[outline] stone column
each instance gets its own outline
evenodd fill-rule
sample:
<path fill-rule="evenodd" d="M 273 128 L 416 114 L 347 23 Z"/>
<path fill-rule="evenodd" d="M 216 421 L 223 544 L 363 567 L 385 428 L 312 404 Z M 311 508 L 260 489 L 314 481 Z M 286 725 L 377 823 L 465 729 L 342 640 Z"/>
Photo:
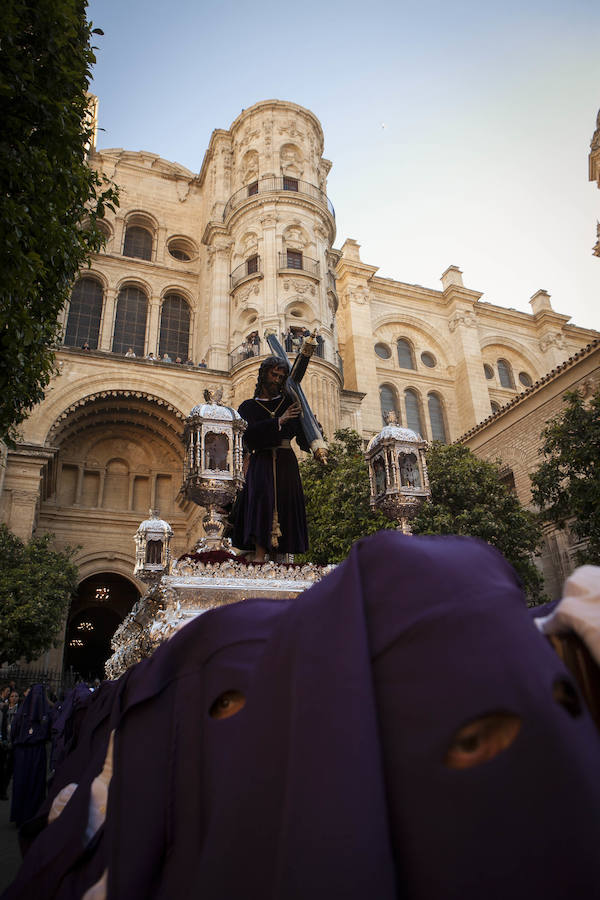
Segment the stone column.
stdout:
<path fill-rule="evenodd" d="M 562 329 L 568 321 L 569 317 L 555 312 L 552 307 L 550 296 L 547 291 L 540 289 L 529 299 L 539 337 L 539 348 L 543 355 L 546 364 L 545 371 L 549 371 L 564 362 L 570 354 Z"/>
<path fill-rule="evenodd" d="M 456 390 L 456 401 L 461 433 L 473 427 L 491 414 L 489 391 L 486 383 L 476 318 L 472 308 L 457 307 L 451 312 L 448 321 L 448 329 L 453 338 L 457 363 L 455 380 Z"/>
<path fill-rule="evenodd" d="M 264 317 L 272 324 L 273 317 L 277 317 L 277 322 L 280 324 L 277 290 L 278 282 L 278 262 L 276 232 L 278 217 L 274 212 L 267 211 L 260 219 L 263 231 L 263 263 Z M 277 330 L 281 332 L 281 327 Z"/>
<path fill-rule="evenodd" d="M 491 412 L 489 393 L 485 377 L 476 314 L 474 310 L 475 304 L 481 298 L 481 293 L 464 287 L 460 268 L 450 265 L 441 276 L 444 297 L 448 305 L 448 330 L 453 339 L 456 361 L 456 401 L 460 432 L 464 432 L 489 416 Z M 458 435 L 449 435 L 452 439 Z"/>
<path fill-rule="evenodd" d="M 100 333 L 99 345 L 98 349 L 105 351 L 111 351 L 115 314 L 117 291 L 112 288 L 108 288 L 105 293 L 104 305 Z"/>
<path fill-rule="evenodd" d="M 149 311 L 146 348 L 146 353 L 152 352 L 158 355 L 159 326 L 160 310 L 160 298 L 156 296 L 152 296 L 149 305 Z"/>
<path fill-rule="evenodd" d="M 208 264 L 210 287 L 208 326 L 208 341 L 209 347 L 207 363 L 211 368 L 227 371 L 229 367 L 228 347 L 229 343 L 230 297 L 229 292 L 230 256 L 232 240 L 221 237 L 215 240 L 208 246 L 209 258 Z"/>
<path fill-rule="evenodd" d="M 84 474 L 84 465 L 79 463 L 78 467 L 76 488 L 75 495 L 74 506 L 80 506 L 82 497 Z"/>

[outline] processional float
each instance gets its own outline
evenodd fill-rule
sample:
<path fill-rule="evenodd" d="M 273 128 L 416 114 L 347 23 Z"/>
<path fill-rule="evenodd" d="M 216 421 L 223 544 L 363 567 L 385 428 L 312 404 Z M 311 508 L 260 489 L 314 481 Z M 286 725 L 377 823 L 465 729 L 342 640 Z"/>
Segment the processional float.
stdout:
<path fill-rule="evenodd" d="M 148 590 L 137 602 L 116 631 L 111 643 L 113 654 L 106 664 L 107 677 L 116 678 L 132 665 L 146 657 L 190 620 L 212 608 L 254 597 L 290 599 L 307 589 L 335 567 L 310 564 L 291 566 L 274 562 L 248 563 L 237 558 L 224 531 L 226 509 L 243 483 L 242 466 L 242 437 L 246 424 L 235 410 L 223 403 L 222 389 L 204 391 L 205 403 L 194 407 L 187 419 L 185 430 L 186 450 L 182 494 L 207 512 L 203 517 L 204 535 L 190 550 L 173 560 L 170 549 L 173 531 L 169 523 L 160 519 L 158 510 L 152 511 L 150 519 L 141 524 L 136 533 L 136 577 L 149 585 Z M 289 398 L 300 405 L 300 426 L 314 456 L 326 463 L 326 445 L 320 428 L 300 384 L 317 344 L 314 334 L 306 338 L 291 368 L 286 353 L 274 334 L 266 334 L 270 349 L 290 370 L 283 389 Z"/>

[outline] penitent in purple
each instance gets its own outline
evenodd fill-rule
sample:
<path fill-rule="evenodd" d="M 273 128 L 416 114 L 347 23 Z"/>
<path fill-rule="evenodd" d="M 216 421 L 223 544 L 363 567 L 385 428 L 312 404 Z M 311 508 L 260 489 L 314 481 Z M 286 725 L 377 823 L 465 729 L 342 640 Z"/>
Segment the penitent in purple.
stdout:
<path fill-rule="evenodd" d="M 600 844 L 600 738 L 563 665 L 532 622 L 515 572 L 493 548 L 466 537 L 409 537 L 387 532 L 359 542 L 337 571 L 294 601 L 249 601 L 203 615 L 128 675 L 116 716 L 115 762 L 101 852 L 108 872 L 106 897 L 273 900 L 395 900 L 481 900 L 550 900 L 598 896 L 597 848 Z M 213 714 L 223 696 L 245 698 L 227 718 Z"/>

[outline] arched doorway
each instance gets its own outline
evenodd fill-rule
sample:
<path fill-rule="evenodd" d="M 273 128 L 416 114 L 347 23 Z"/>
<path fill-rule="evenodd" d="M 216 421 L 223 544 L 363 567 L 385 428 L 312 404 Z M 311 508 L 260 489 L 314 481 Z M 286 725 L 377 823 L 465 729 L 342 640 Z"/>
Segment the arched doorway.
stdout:
<path fill-rule="evenodd" d="M 104 664 L 111 654 L 110 642 L 115 631 L 139 597 L 139 591 L 133 583 L 124 577 L 114 573 L 100 573 L 85 579 L 79 586 L 77 594 L 71 605 L 67 622 L 64 657 L 64 671 L 72 671 L 87 680 L 104 679 Z"/>

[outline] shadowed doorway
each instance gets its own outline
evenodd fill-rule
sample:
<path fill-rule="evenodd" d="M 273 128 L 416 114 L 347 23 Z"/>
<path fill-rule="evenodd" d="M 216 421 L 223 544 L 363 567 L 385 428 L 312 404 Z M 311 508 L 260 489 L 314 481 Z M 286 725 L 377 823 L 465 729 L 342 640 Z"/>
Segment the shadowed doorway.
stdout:
<path fill-rule="evenodd" d="M 67 625 L 64 656 L 64 671 L 73 671 L 85 680 L 104 679 L 104 663 L 112 654 L 110 643 L 115 631 L 139 597 L 139 591 L 131 581 L 114 573 L 101 573 L 85 579 L 79 586 L 77 594 L 70 607 Z"/>

